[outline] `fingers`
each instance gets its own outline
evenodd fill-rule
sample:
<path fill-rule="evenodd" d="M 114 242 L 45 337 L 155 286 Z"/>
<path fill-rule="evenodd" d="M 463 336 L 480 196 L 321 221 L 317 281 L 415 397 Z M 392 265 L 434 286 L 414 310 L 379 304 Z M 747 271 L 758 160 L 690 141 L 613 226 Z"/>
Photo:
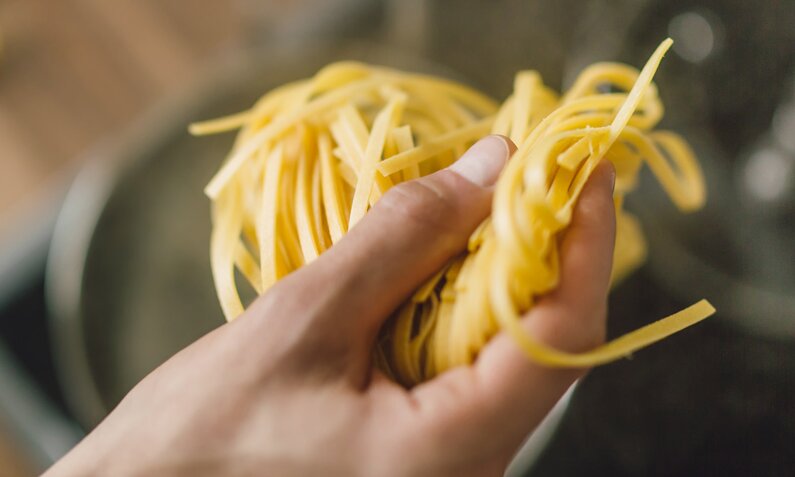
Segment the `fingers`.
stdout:
<path fill-rule="evenodd" d="M 595 170 L 578 202 L 572 221 L 563 238 L 561 245 L 560 287 L 547 297 L 547 301 L 572 308 L 572 314 L 586 315 L 598 304 L 604 304 L 609 290 L 616 230 L 615 208 L 613 200 L 613 191 L 615 179 L 615 170 L 610 162 L 604 161 Z M 562 347 L 569 343 L 561 342 Z"/>
<path fill-rule="evenodd" d="M 586 351 L 603 343 L 606 330 L 606 310 L 615 241 L 616 222 L 613 195 L 615 171 L 611 163 L 604 161 L 593 173 L 579 200 L 570 226 L 566 231 L 560 244 L 560 284 L 558 288 L 538 302 L 536 307 L 524 319 L 525 327 L 531 335 L 542 342 L 559 349 L 572 352 Z"/>
<path fill-rule="evenodd" d="M 474 367 L 453 369 L 450 373 L 417 388 L 415 394 L 422 405 L 437 410 L 433 413 L 451 421 L 468 424 L 466 431 L 458 427 L 457 433 L 469 433 L 474 437 L 491 434 L 495 453 L 500 451 L 500 446 L 509 446 L 512 450 L 537 425 L 563 393 L 584 370 L 548 368 L 534 363 L 502 332 L 491 340 L 480 354 Z M 558 289 L 540 301 L 523 319 L 523 325 L 531 336 L 548 345 L 570 352 L 585 351 L 601 343 L 604 339 L 606 316 L 606 304 L 615 234 L 615 215 L 612 197 L 614 169 L 607 163 L 599 166 L 590 179 L 577 205 L 572 222 L 561 243 L 561 275 Z"/>
<path fill-rule="evenodd" d="M 383 320 L 425 279 L 442 267 L 450 258 L 464 250 L 469 236 L 489 213 L 494 183 L 515 147 L 509 139 L 498 136 L 488 136 L 474 145 L 455 163 L 448 168 L 425 177 L 398 185 L 387 192 L 364 218 L 337 244 L 312 264 L 300 270 L 284 280 L 310 293 L 308 301 L 323 304 L 324 312 L 336 330 L 341 326 L 361 337 L 362 352 L 369 354 L 375 335 Z"/>

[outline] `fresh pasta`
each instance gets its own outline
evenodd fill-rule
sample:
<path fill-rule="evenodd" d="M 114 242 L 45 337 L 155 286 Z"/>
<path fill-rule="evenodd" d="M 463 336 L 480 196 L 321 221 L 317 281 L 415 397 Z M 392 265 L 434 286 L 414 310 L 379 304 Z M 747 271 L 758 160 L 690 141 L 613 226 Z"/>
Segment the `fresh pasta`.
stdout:
<path fill-rule="evenodd" d="M 617 63 L 598 63 L 586 68 L 563 96 L 544 85 L 537 71 L 521 71 L 515 77 L 513 94 L 500 105 L 475 90 L 449 80 L 351 62 L 330 64 L 310 79 L 287 84 L 264 95 L 251 109 L 232 116 L 191 125 L 191 133 L 200 135 L 240 129 L 228 158 L 204 190 L 212 200 L 211 266 L 221 306 L 229 321 L 243 312 L 236 273 L 259 295 L 284 276 L 309 263 L 340 240 L 392 186 L 447 167 L 479 138 L 491 132 L 508 136 L 519 146 L 496 184 L 491 214 L 470 237 L 467 253 L 453 260 L 415 291 L 383 326 L 375 354 L 376 364 L 394 379 L 410 387 L 453 367 L 472 363 L 483 346 L 501 330 L 509 334 L 530 358 L 546 366 L 583 367 L 611 362 L 700 321 L 715 312 L 706 300 L 584 353 L 569 353 L 546 346 L 522 329 L 519 318 L 540 298 L 558 285 L 558 237 L 565 231 L 582 188 L 600 160 L 610 160 L 616 168 L 615 203 L 618 224 L 611 282 L 619 282 L 644 261 L 647 248 L 638 221 L 622 208 L 624 195 L 636 188 L 640 168 L 645 162 L 675 205 L 684 212 L 700 209 L 706 199 L 702 172 L 688 144 L 676 133 L 654 130 L 664 111 L 652 78 L 672 41 L 668 38 L 658 47 L 641 71 Z"/>

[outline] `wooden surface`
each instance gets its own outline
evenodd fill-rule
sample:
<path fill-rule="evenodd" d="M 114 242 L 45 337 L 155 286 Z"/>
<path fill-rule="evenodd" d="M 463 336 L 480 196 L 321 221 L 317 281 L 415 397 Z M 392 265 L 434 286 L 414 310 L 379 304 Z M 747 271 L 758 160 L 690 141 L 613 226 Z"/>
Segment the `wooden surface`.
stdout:
<path fill-rule="evenodd" d="M 15 216 L 14 211 L 33 201 L 42 190 L 52 186 L 57 177 L 91 145 L 117 131 L 156 100 L 178 89 L 200 71 L 210 58 L 242 43 L 243 13 L 235 0 L 1 0 L 0 5 L 0 32 L 2 44 L 0 54 L 0 230 Z"/>

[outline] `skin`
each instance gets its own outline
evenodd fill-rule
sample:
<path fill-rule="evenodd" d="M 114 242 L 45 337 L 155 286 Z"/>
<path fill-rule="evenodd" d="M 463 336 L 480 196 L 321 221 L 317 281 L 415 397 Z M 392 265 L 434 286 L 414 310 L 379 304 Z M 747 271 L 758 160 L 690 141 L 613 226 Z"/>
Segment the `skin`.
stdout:
<path fill-rule="evenodd" d="M 535 428 L 567 388 L 587 370 L 551 369 L 532 363 L 505 334 L 498 334 L 486 345 L 473 365 L 455 368 L 409 391 L 388 380 L 373 367 L 371 353 L 380 324 L 419 284 L 453 256 L 465 250 L 468 236 L 489 212 L 494 180 L 515 146 L 506 138 L 491 135 L 474 146 L 453 167 L 399 186 L 388 192 L 347 236 L 317 260 L 281 280 L 234 322 L 219 327 L 171 358 L 140 382 L 93 432 L 44 475 L 49 477 L 79 475 L 125 475 L 412 476 L 500 476 L 527 434 Z M 539 301 L 522 320 L 527 331 L 541 341 L 567 351 L 585 351 L 605 341 L 606 303 L 616 229 L 612 196 L 615 173 L 608 163 L 596 169 L 580 197 L 572 223 L 561 241 L 561 278 L 559 288 Z"/>

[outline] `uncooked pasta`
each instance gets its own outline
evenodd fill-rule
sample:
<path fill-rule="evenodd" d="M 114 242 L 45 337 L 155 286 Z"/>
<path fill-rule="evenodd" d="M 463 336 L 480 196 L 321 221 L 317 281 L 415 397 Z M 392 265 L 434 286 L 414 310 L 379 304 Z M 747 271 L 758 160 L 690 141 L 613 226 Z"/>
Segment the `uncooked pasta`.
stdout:
<path fill-rule="evenodd" d="M 664 111 L 652 78 L 672 40 L 665 40 L 640 71 L 624 64 L 598 63 L 586 68 L 563 96 L 544 85 L 537 71 L 520 71 L 515 77 L 513 92 L 501 105 L 474 89 L 449 80 L 352 62 L 330 64 L 310 79 L 288 84 L 265 94 L 250 110 L 228 117 L 191 125 L 193 134 L 208 134 L 239 129 L 236 142 L 226 161 L 204 191 L 212 200 L 211 264 L 217 292 L 225 316 L 231 321 L 245 310 L 239 291 L 238 275 L 259 295 L 287 274 L 307 264 L 338 242 L 392 186 L 447 167 L 479 138 L 491 132 L 508 136 L 519 146 L 496 183 L 491 214 L 470 237 L 467 252 L 453 260 L 415 291 L 383 326 L 375 354 L 376 365 L 407 387 L 425 381 L 452 367 L 472 363 L 488 341 L 499 332 L 507 332 L 530 358 L 549 367 L 587 367 L 611 362 L 706 318 L 715 311 L 706 300 L 584 353 L 568 353 L 543 344 L 521 328 L 520 319 L 538 299 L 558 286 L 558 238 L 566 230 L 582 188 L 600 161 L 611 161 L 617 170 L 614 197 L 617 225 L 612 282 L 620 281 L 644 261 L 647 247 L 638 221 L 622 207 L 625 195 L 636 188 L 640 167 L 646 163 L 674 204 L 684 212 L 700 209 L 706 199 L 702 172 L 688 144 L 673 132 L 654 130 Z"/>

